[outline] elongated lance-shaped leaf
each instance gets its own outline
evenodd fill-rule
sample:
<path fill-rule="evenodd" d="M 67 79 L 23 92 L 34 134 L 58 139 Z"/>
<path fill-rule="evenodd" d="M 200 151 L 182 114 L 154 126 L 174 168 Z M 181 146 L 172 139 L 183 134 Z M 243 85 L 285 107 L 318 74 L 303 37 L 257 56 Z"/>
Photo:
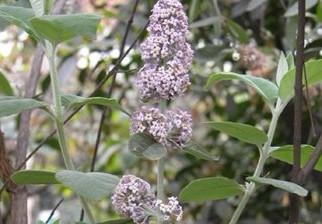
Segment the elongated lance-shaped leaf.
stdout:
<path fill-rule="evenodd" d="M 279 87 L 281 81 L 284 76 L 288 71 L 289 69 L 287 60 L 283 52 L 281 52 L 280 55 L 277 68 L 276 75 L 276 82 Z"/>
<path fill-rule="evenodd" d="M 85 198 L 93 200 L 99 200 L 107 196 L 113 192 L 115 187 L 119 183 L 119 179 L 117 176 L 106 173 L 96 172 L 85 173 L 77 171 L 64 170 L 56 173 L 56 179 L 61 183 L 66 186 L 70 187 L 71 189 Z"/>
<path fill-rule="evenodd" d="M 246 179 L 255 183 L 271 185 L 277 188 L 279 188 L 298 195 L 304 197 L 308 194 L 308 191 L 302 187 L 292 182 L 283 181 L 275 179 L 270 178 L 252 177 L 247 177 Z"/>
<path fill-rule="evenodd" d="M 0 70 L 0 96 L 2 92 L 3 93 L 8 96 L 10 96 L 14 95 L 14 92 L 11 86 L 9 81 L 7 79 L 2 70 Z"/>
<path fill-rule="evenodd" d="M 282 100 L 282 101 L 286 102 L 289 100 L 294 97 L 294 93 L 295 73 L 295 67 L 286 73 L 281 81 L 279 91 L 279 95 Z M 319 60 L 313 60 L 306 63 L 305 64 L 306 74 L 307 76 L 308 86 L 318 83 L 322 81 L 322 61 L 321 59 Z M 305 80 L 303 77 L 303 86 L 305 86 Z"/>
<path fill-rule="evenodd" d="M 229 122 L 209 122 L 205 123 L 208 124 L 212 127 L 217 130 L 225 133 L 228 135 L 236 138 L 247 143 L 254 144 L 258 146 L 260 146 L 266 142 L 267 140 L 267 135 L 262 131 L 253 126 L 239 123 Z"/>
<path fill-rule="evenodd" d="M 289 164 L 293 164 L 293 156 L 294 146 L 292 145 L 287 145 L 279 147 L 274 147 L 274 149 L 270 154 L 271 157 L 287 163 Z M 314 147 L 310 145 L 301 145 L 301 159 L 300 164 L 302 168 L 306 163 L 307 163 L 311 156 L 314 150 Z M 321 156 L 314 168 L 315 170 L 322 171 L 322 158 Z"/>
<path fill-rule="evenodd" d="M 121 106 L 115 99 L 113 99 L 102 97 L 93 97 L 87 98 L 75 95 L 65 94 L 66 95 L 62 95 L 61 101 L 62 99 L 62 105 L 66 107 L 68 109 L 76 107 L 83 105 L 98 105 L 105 106 L 117 111 L 120 111 L 128 115 L 129 115 Z"/>
<path fill-rule="evenodd" d="M 10 96 L 3 96 L 5 97 L 0 97 L 0 117 L 2 117 L 9 116 L 14 114 L 18 114 L 24 111 L 35 108 L 39 108 L 44 110 L 50 114 L 51 114 L 51 111 L 49 105 L 40 101 L 35 100 L 33 99 L 20 97 Z"/>
<path fill-rule="evenodd" d="M 47 40 L 55 46 L 60 43 L 71 39 L 75 37 L 80 36 L 92 38 L 95 37 L 97 28 L 100 21 L 102 17 L 98 15 L 91 14 L 79 13 L 80 14 L 62 15 L 47 15 L 33 18 L 29 20 L 32 26 L 42 38 Z"/>
<path fill-rule="evenodd" d="M 55 175 L 56 173 L 51 171 L 37 170 L 20 170 L 22 171 L 18 171 L 12 174 L 11 178 L 15 184 L 58 184 L 60 183 L 56 180 Z"/>
<path fill-rule="evenodd" d="M 32 27 L 29 21 L 31 18 L 35 17 L 35 15 L 32 9 L 28 8 L 12 6 L 0 6 L 0 18 L 4 19 L 13 24 L 23 29 L 28 33 L 35 38 L 37 37 L 36 32 Z"/>
<path fill-rule="evenodd" d="M 239 195 L 244 191 L 242 186 L 240 185 L 234 180 L 223 177 L 212 177 L 208 178 L 204 178 L 193 181 L 186 186 L 180 193 L 179 198 L 183 201 L 196 201 L 217 200 L 227 198 Z"/>
<path fill-rule="evenodd" d="M 263 98 L 264 100 L 270 104 L 274 104 L 278 96 L 278 87 L 273 83 L 265 79 L 248 75 L 243 75 L 235 73 L 229 72 L 222 72 L 211 75 L 207 82 L 206 87 L 208 88 L 215 83 L 224 80 L 239 80 L 254 88 Z"/>
<path fill-rule="evenodd" d="M 220 159 L 216 156 L 215 156 L 202 147 L 202 146 L 195 142 L 190 142 L 183 147 L 183 151 L 196 157 L 200 159 L 208 160 L 213 161 L 217 161 Z"/>

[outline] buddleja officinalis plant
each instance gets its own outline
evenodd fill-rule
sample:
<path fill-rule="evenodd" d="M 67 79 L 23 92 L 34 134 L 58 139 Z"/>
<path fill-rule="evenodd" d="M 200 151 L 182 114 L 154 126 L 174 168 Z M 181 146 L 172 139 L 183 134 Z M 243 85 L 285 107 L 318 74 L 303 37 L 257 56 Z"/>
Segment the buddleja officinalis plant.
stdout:
<path fill-rule="evenodd" d="M 115 212 L 125 219 L 105 221 L 101 223 L 190 223 L 184 216 L 183 202 L 197 202 L 223 199 L 236 196 L 241 198 L 229 223 L 237 223 L 250 198 L 261 185 L 270 185 L 304 197 L 308 193 L 306 189 L 294 183 L 270 178 L 263 171 L 267 159 L 272 157 L 292 164 L 292 146 L 276 146 L 272 144 L 279 117 L 285 107 L 294 96 L 293 88 L 295 72 L 292 55 L 280 54 L 275 83 L 259 77 L 228 72 L 221 72 L 210 76 L 206 85 L 206 90 L 221 80 L 238 80 L 254 88 L 267 104 L 272 116 L 267 132 L 247 124 L 228 122 L 207 122 L 204 126 L 209 126 L 239 140 L 256 146 L 259 151 L 259 160 L 252 176 L 248 177 L 243 185 L 234 180 L 223 177 L 210 177 L 194 180 L 182 189 L 179 196 L 168 196 L 165 192 L 165 166 L 170 153 L 189 153 L 201 159 L 216 162 L 217 158 L 199 145 L 190 140 L 193 134 L 192 117 L 184 108 L 173 109 L 168 106 L 170 101 L 175 101 L 178 97 L 183 97 L 190 87 L 189 71 L 193 58 L 193 51 L 187 40 L 188 32 L 188 24 L 184 9 L 179 0 L 158 0 L 153 7 L 147 28 L 148 36 L 140 45 L 140 53 L 144 64 L 136 74 L 135 83 L 140 95 L 140 107 L 131 114 L 122 108 L 115 99 L 91 96 L 87 98 L 74 95 L 61 94 L 58 80 L 56 51 L 59 44 L 77 36 L 94 37 L 101 16 L 90 14 L 51 15 L 52 1 L 31 0 L 32 9 L 9 6 L 0 6 L 0 17 L 22 28 L 41 45 L 49 62 L 51 84 L 53 99 L 52 105 L 34 98 L 11 96 L 0 97 L 0 116 L 4 117 L 35 108 L 39 108 L 46 112 L 55 124 L 61 153 L 67 170 L 54 172 L 42 170 L 20 170 L 25 164 L 18 164 L 16 170 L 10 177 L 15 184 L 61 184 L 72 189 L 78 197 L 86 216 L 86 222 L 92 224 L 97 222 L 87 201 L 100 200 L 109 196 Z M 66 113 L 76 111 L 86 104 L 97 104 L 128 115 L 131 122 L 128 150 L 142 159 L 154 161 L 157 173 L 156 195 L 155 188 L 143 178 L 130 174 L 126 174 L 120 177 L 102 172 L 81 172 L 76 170 L 67 143 L 67 136 L 64 129 Z M 308 85 L 314 84 L 322 80 L 316 76 L 321 61 L 317 60 L 306 63 Z M 112 70 L 101 83 L 100 88 L 108 78 L 114 75 L 116 71 Z M 119 64 L 127 53 L 121 52 Z M 312 150 L 309 146 L 303 146 L 303 149 Z M 10 180 L 3 180 L 7 186 Z"/>

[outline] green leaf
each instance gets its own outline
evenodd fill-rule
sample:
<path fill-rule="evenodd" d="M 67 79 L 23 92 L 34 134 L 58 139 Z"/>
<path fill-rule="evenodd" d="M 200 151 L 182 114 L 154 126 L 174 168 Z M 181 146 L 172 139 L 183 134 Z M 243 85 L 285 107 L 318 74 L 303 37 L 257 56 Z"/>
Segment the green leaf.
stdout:
<path fill-rule="evenodd" d="M 134 224 L 134 222 L 130 219 L 118 219 L 116 220 L 112 220 L 99 223 L 100 224 Z"/>
<path fill-rule="evenodd" d="M 288 71 L 289 69 L 287 60 L 283 52 L 282 53 L 281 51 L 280 56 L 278 63 L 276 74 L 276 82 L 279 87 L 281 81 L 284 76 Z"/>
<path fill-rule="evenodd" d="M 272 185 L 273 186 L 277 188 L 279 188 L 298 195 L 304 197 L 308 194 L 308 191 L 302 187 L 294 183 L 270 178 L 252 177 L 247 177 L 246 179 L 255 183 Z"/>
<path fill-rule="evenodd" d="M 210 17 L 203 19 L 202 19 L 191 24 L 189 26 L 190 29 L 194 29 L 207 26 L 213 25 L 217 22 L 221 21 L 221 17 L 217 16 L 212 16 L 214 17 Z"/>
<path fill-rule="evenodd" d="M 232 197 L 238 195 L 243 192 L 243 188 L 236 181 L 223 177 L 213 177 L 209 178 L 204 178 L 192 181 L 182 190 L 179 196 L 180 199 L 186 202 L 192 201 L 196 201 L 217 200 Z"/>
<path fill-rule="evenodd" d="M 286 59 L 288 64 L 288 68 L 289 70 L 294 68 L 295 66 L 294 61 L 294 57 L 292 53 L 288 53 Z"/>
<path fill-rule="evenodd" d="M 228 135 L 236 138 L 247 143 L 254 144 L 258 146 L 260 146 L 266 142 L 267 140 L 267 135 L 262 131 L 253 126 L 239 123 L 229 122 L 207 122 L 210 126 L 217 130 L 225 133 Z"/>
<path fill-rule="evenodd" d="M 11 179 L 17 184 L 59 184 L 55 177 L 55 172 L 40 170 L 23 170 L 15 172 L 11 175 Z"/>
<path fill-rule="evenodd" d="M 115 99 L 106 98 L 102 97 L 93 97 L 87 98 L 75 95 L 71 95 L 67 94 L 66 95 L 62 95 L 62 105 L 69 109 L 72 108 L 84 105 L 98 105 L 105 106 L 117 111 L 120 111 L 128 115 L 129 115 L 128 112 L 125 111 Z"/>
<path fill-rule="evenodd" d="M 29 0 L 33 10 L 36 16 L 43 16 L 44 14 L 44 0 Z"/>
<path fill-rule="evenodd" d="M 227 26 L 228 30 L 232 35 L 238 39 L 240 43 L 248 43 L 248 37 L 247 33 L 244 29 L 244 28 L 240 26 L 240 25 L 236 23 L 232 20 L 227 18 L 225 18 L 226 23 L 224 24 Z"/>
<path fill-rule="evenodd" d="M 9 81 L 7 79 L 2 71 L 0 69 L 0 93 L 3 93 L 8 96 L 13 96 L 14 94 L 14 92 L 11 86 Z"/>
<path fill-rule="evenodd" d="M 288 8 L 284 15 L 286 17 L 294 16 L 298 15 L 298 0 L 297 2 L 293 4 L 293 5 Z M 306 9 L 307 10 L 311 8 L 317 4 L 318 2 L 318 0 L 307 0 L 306 3 L 305 7 Z"/>
<path fill-rule="evenodd" d="M 295 73 L 295 68 L 294 68 L 287 72 L 281 81 L 279 91 L 279 95 L 283 102 L 287 102 L 292 98 L 294 97 L 294 93 Z M 308 86 L 318 83 L 322 81 L 322 61 L 321 59 L 319 60 L 313 60 L 306 63 L 305 64 L 306 71 L 308 83 Z M 305 85 L 305 80 L 303 77 L 303 85 Z"/>
<path fill-rule="evenodd" d="M 45 111 L 50 113 L 50 109 L 48 105 L 40 101 L 39 101 L 32 99 L 20 97 L 10 96 L 3 96 L 5 97 L 0 97 L 0 117 L 11 116 L 9 115 L 17 114 L 30 109 L 37 108 L 44 109 Z"/>
<path fill-rule="evenodd" d="M 29 24 L 29 19 L 33 18 L 35 16 L 33 10 L 29 8 L 10 6 L 0 6 L 0 18 L 4 19 L 11 23 L 15 24 L 15 25 L 20 27 L 26 31 L 28 33 L 34 37 L 37 37 L 36 33 L 32 28 L 30 22 Z"/>
<path fill-rule="evenodd" d="M 129 141 L 129 143 L 128 147 L 129 151 L 141 158 L 152 160 L 158 160 L 164 157 L 165 156 L 167 151 L 165 146 L 155 141 L 155 139 L 150 135 L 146 133 L 137 133 L 133 135 L 132 135 Z"/>
<path fill-rule="evenodd" d="M 95 37 L 97 27 L 101 19 L 101 16 L 91 14 L 79 13 L 81 14 L 61 15 L 47 15 L 30 19 L 31 26 L 38 32 L 39 36 L 47 40 L 55 45 L 73 38 L 77 36 L 83 36 L 91 38 Z"/>
<path fill-rule="evenodd" d="M 267 0 L 251 0 L 248 4 L 246 10 L 248 11 L 252 11 L 265 3 Z"/>
<path fill-rule="evenodd" d="M 224 80 L 239 80 L 246 83 L 256 89 L 256 90 L 268 103 L 273 104 L 276 100 L 278 96 L 278 90 L 277 86 L 273 83 L 265 79 L 248 75 L 243 75 L 235 73 L 229 72 L 222 72 L 211 75 L 207 82 L 206 87 L 209 87 L 208 88 L 215 83 Z"/>
<path fill-rule="evenodd" d="M 195 142 L 189 142 L 188 144 L 184 146 L 183 151 L 196 157 L 200 159 L 208 160 L 213 161 L 218 161 L 218 157 L 215 156 L 210 153 L 205 149 L 197 143 Z"/>
<path fill-rule="evenodd" d="M 293 156 L 294 146 L 292 145 L 286 145 L 284 146 L 275 148 L 270 154 L 271 157 L 276 159 L 280 160 L 289 164 L 293 164 Z M 301 161 L 300 163 L 302 168 L 306 163 L 307 163 L 310 157 L 314 150 L 314 147 L 310 145 L 301 145 Z M 322 158 L 321 156 L 314 168 L 315 170 L 322 171 Z"/>
<path fill-rule="evenodd" d="M 64 170 L 56 173 L 56 179 L 61 183 L 66 186 L 70 187 L 71 189 L 85 198 L 93 200 L 99 200 L 107 196 L 113 192 L 115 187 L 119 183 L 119 179 L 117 176 L 106 173 L 95 172 L 85 173 L 77 171 Z"/>

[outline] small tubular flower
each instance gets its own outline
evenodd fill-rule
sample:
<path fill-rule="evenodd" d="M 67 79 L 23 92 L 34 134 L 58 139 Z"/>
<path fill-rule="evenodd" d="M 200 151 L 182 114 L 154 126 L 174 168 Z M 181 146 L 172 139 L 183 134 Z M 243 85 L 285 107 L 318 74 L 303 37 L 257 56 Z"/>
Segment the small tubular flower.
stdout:
<path fill-rule="evenodd" d="M 188 71 L 191 65 L 193 56 L 193 52 L 190 46 L 186 41 L 186 37 L 189 33 L 187 19 L 182 5 L 179 0 L 160 0 L 155 4 L 150 17 L 150 23 L 147 30 L 149 31 L 150 35 L 141 45 L 142 58 L 144 62 L 144 66 L 139 70 L 136 84 L 141 94 L 141 100 L 146 101 L 153 99 L 171 99 L 177 95 L 182 95 L 187 89 L 190 84 Z"/>
<path fill-rule="evenodd" d="M 119 183 L 116 187 L 114 195 L 112 197 L 112 203 L 117 213 L 125 216 L 129 218 L 132 218 L 135 223 L 144 224 L 148 224 L 150 215 L 147 213 L 145 208 L 153 208 L 155 203 L 155 196 L 151 189 L 150 184 L 143 180 L 135 176 L 131 175 L 124 175 L 121 179 Z"/>

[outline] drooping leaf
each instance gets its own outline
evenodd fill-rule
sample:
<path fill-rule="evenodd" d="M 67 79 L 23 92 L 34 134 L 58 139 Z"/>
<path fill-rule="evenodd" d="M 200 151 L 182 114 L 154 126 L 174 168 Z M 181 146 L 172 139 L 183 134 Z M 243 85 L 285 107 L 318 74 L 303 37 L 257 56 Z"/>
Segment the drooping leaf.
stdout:
<path fill-rule="evenodd" d="M 62 105 L 69 109 L 83 105 L 97 105 L 106 106 L 114 110 L 120 111 L 128 115 L 128 114 L 115 99 L 106 98 L 102 97 L 93 97 L 87 98 L 75 95 L 71 95 L 67 94 L 66 95 L 62 95 Z"/>
<path fill-rule="evenodd" d="M 204 178 L 192 181 L 182 190 L 179 196 L 180 200 L 187 202 L 192 201 L 196 201 L 217 200 L 227 198 L 239 195 L 243 192 L 243 187 L 233 180 L 223 177 L 212 177 L 208 178 Z"/>
<path fill-rule="evenodd" d="M 8 96 L 13 96 L 14 94 L 14 92 L 10 84 L 10 83 L 5 76 L 1 70 L 0 71 L 0 94 L 3 93 Z"/>
<path fill-rule="evenodd" d="M 29 0 L 33 10 L 36 16 L 43 16 L 44 14 L 44 0 Z"/>
<path fill-rule="evenodd" d="M 47 15 L 33 18 L 29 20 L 32 26 L 37 32 L 40 36 L 55 45 L 73 38 L 73 37 L 82 36 L 91 38 L 95 37 L 97 27 L 102 17 L 97 15 L 92 14 L 78 13 L 80 14 L 62 15 Z"/>
<path fill-rule="evenodd" d="M 239 80 L 253 87 L 268 103 L 273 104 L 276 100 L 278 96 L 278 90 L 277 86 L 273 83 L 265 79 L 248 75 L 243 75 L 235 73 L 229 72 L 222 72 L 211 75 L 209 78 L 206 85 L 208 88 L 215 83 L 224 80 Z"/>
<path fill-rule="evenodd" d="M 284 76 L 288 71 L 289 69 L 287 60 L 283 52 L 281 52 L 280 55 L 277 68 L 276 75 L 276 82 L 279 87 L 281 81 Z"/>
<path fill-rule="evenodd" d="M 70 187 L 71 189 L 85 198 L 93 200 L 99 200 L 107 196 L 113 192 L 115 187 L 119 183 L 119 179 L 117 176 L 106 173 L 96 172 L 85 173 L 77 171 L 64 170 L 56 173 L 56 179 L 61 183 L 66 186 Z"/>
<path fill-rule="evenodd" d="M 55 177 L 55 172 L 40 170 L 19 170 L 21 171 L 14 172 L 11 177 L 12 181 L 16 183 L 17 184 L 59 184 Z"/>
<path fill-rule="evenodd" d="M 118 219 L 116 220 L 112 220 L 99 223 L 100 224 L 134 224 L 134 222 L 130 219 Z"/>
<path fill-rule="evenodd" d="M 229 122 L 207 122 L 210 126 L 217 130 L 225 133 L 228 135 L 236 138 L 247 143 L 254 144 L 258 146 L 260 146 L 266 142 L 267 140 L 267 135 L 262 131 L 253 126 L 239 123 Z"/>
<path fill-rule="evenodd" d="M 286 17 L 294 16 L 298 15 L 298 1 L 296 1 L 293 5 L 288 8 L 284 15 Z M 307 10 L 311 8 L 317 4 L 318 2 L 318 0 L 306 0 L 306 4 L 305 6 L 306 10 Z"/>
<path fill-rule="evenodd" d="M 294 150 L 293 145 L 285 145 L 287 146 L 278 147 L 273 150 L 270 154 L 271 157 L 276 159 L 280 160 L 289 164 L 293 164 L 293 152 Z M 302 168 L 305 164 L 306 164 L 314 150 L 314 147 L 310 145 L 301 145 L 301 160 L 300 164 Z M 321 156 L 314 168 L 315 170 L 322 171 L 322 158 Z"/>
<path fill-rule="evenodd" d="M 270 178 L 252 177 L 249 177 L 245 178 L 249 181 L 250 181 L 261 184 L 266 184 L 271 185 L 277 188 L 279 188 L 298 195 L 304 197 L 308 194 L 308 191 L 302 187 L 292 182 L 283 181 L 275 179 Z"/>
<path fill-rule="evenodd" d="M 150 135 L 146 133 L 135 133 L 137 134 L 132 135 L 129 141 L 129 143 L 128 147 L 129 151 L 133 153 L 141 158 L 143 158 L 151 160 L 158 160 L 164 157 L 165 156 L 167 151 L 165 146 L 155 141 L 155 139 Z"/>
<path fill-rule="evenodd" d="M 48 105 L 40 101 L 39 101 L 32 99 L 20 97 L 10 96 L 2 96 L 4 97 L 0 97 L 0 117 L 10 116 L 11 115 L 20 113 L 27 110 L 35 108 L 39 108 L 45 110 L 45 111 L 50 113 L 50 109 Z"/>
<path fill-rule="evenodd" d="M 36 37 L 37 36 L 35 30 L 34 31 L 30 24 L 28 20 L 36 16 L 35 15 L 32 9 L 23 7 L 9 6 L 0 6 L 0 18 L 4 19 L 11 23 L 15 24 L 15 25 L 20 27 L 26 31 L 28 33 L 34 37 Z"/>
<path fill-rule="evenodd" d="M 251 0 L 248 4 L 246 10 L 248 11 L 252 11 L 265 3 L 267 0 Z"/>
<path fill-rule="evenodd" d="M 294 68 L 295 66 L 294 61 L 294 57 L 292 53 L 288 53 L 286 57 L 286 58 L 288 65 L 288 69 L 290 70 Z"/>
<path fill-rule="evenodd" d="M 200 159 L 208 160 L 213 161 L 218 161 L 218 157 L 215 156 L 210 153 L 205 149 L 197 143 L 195 142 L 189 142 L 183 149 L 183 151 L 196 157 Z"/>
<path fill-rule="evenodd" d="M 222 19 L 218 16 L 212 16 L 214 17 L 209 17 L 195 22 L 189 25 L 190 30 L 191 29 L 194 29 L 207 26 L 210 26 L 221 20 Z"/>
<path fill-rule="evenodd" d="M 232 20 L 227 18 L 225 18 L 225 25 L 227 26 L 228 30 L 233 36 L 237 38 L 240 43 L 248 43 L 249 39 L 247 33 L 244 28 L 240 26 L 240 25 L 236 23 Z"/>
<path fill-rule="evenodd" d="M 281 81 L 279 91 L 279 95 L 282 100 L 282 101 L 286 102 L 292 98 L 293 98 L 294 94 L 295 73 L 295 68 L 293 68 L 286 73 Z M 322 61 L 321 59 L 319 60 L 313 60 L 306 63 L 305 64 L 306 71 L 308 83 L 308 86 L 318 83 L 322 81 Z M 303 77 L 303 85 L 305 85 L 305 80 Z"/>

